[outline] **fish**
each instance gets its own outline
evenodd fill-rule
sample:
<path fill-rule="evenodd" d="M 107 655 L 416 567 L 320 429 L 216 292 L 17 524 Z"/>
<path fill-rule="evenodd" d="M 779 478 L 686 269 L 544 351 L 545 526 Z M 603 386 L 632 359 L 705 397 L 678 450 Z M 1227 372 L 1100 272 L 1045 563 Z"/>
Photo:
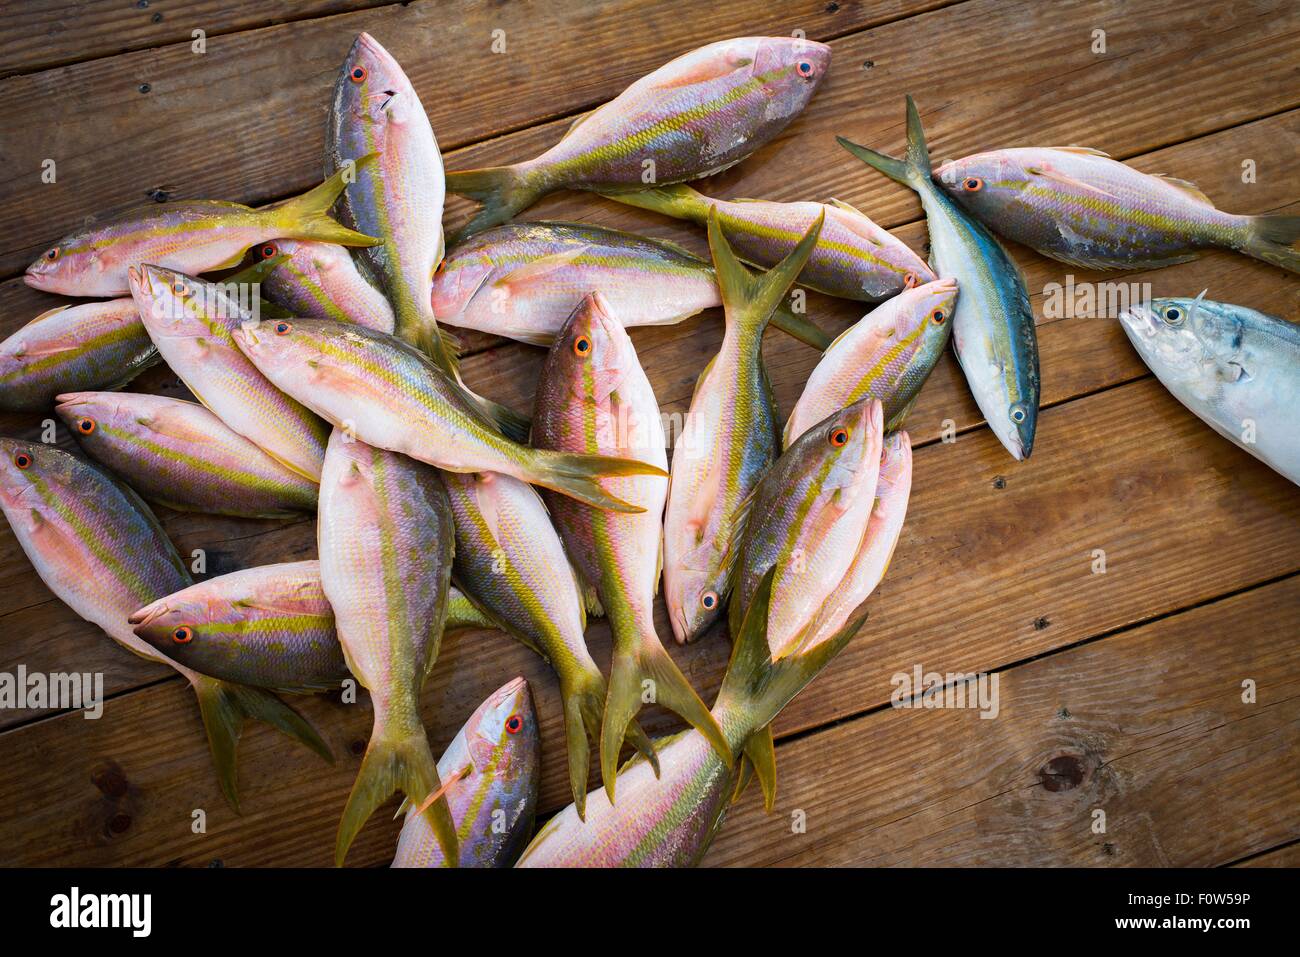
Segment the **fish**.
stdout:
<path fill-rule="evenodd" d="M 779 452 L 780 440 L 775 404 L 762 358 L 762 335 L 775 309 L 811 255 L 823 226 L 823 217 L 816 218 L 794 250 L 771 270 L 756 277 L 737 259 L 721 229 L 719 214 L 711 211 L 708 222 L 709 240 L 724 306 L 726 327 L 721 347 L 698 378 L 683 429 L 675 441 L 663 533 L 664 596 L 674 634 L 679 644 L 695 640 L 720 616 L 726 604 L 750 495 Z"/>
<path fill-rule="evenodd" d="M 1293 272 L 1300 272 L 1300 251 L 1292 247 L 1300 238 L 1300 215 L 1239 215 L 1223 212 L 1194 184 L 1172 177 L 1141 172 L 1092 148 L 1072 146 L 1045 148 L 1014 148 L 982 152 L 943 164 L 934 173 L 935 182 L 961 207 L 1008 239 L 1029 246 L 1040 254 L 1081 268 L 1105 270 L 1157 267 L 1194 259 L 1200 250 L 1216 247 L 1235 251 Z"/>
<path fill-rule="evenodd" d="M 531 836 L 540 787 L 540 736 L 537 719 L 527 680 L 518 676 L 497 690 L 481 704 L 457 734 L 439 760 L 438 767 L 459 840 L 461 866 L 491 868 L 512 866 Z M 446 859 L 425 818 L 413 807 L 408 809 L 392 865 L 396 868 L 443 867 Z"/>
<path fill-rule="evenodd" d="M 242 323 L 258 314 L 245 298 L 249 287 L 211 283 L 146 263 L 129 269 L 132 290 L 143 324 L 169 366 L 204 406 L 235 432 L 249 440 L 290 470 L 318 483 L 329 430 L 325 423 L 300 403 L 282 393 L 242 354 L 233 337 Z"/>
<path fill-rule="evenodd" d="M 569 495 L 600 508 L 639 511 L 641 506 L 621 501 L 602 487 L 598 475 L 665 475 L 659 467 L 619 458 L 567 454 L 524 446 L 501 435 L 444 371 L 421 351 L 393 337 L 363 327 L 324 320 L 279 320 L 262 324 L 250 322 L 234 332 L 235 342 L 258 370 L 277 387 L 333 424 L 371 445 L 407 455 L 451 472 L 498 472 Z"/>
<path fill-rule="evenodd" d="M 0 342 L 0 409 L 10 411 L 41 411 L 49 408 L 59 392 L 121 388 L 161 358 L 139 318 L 134 300 L 129 297 L 107 301 L 67 304 L 43 312 Z"/>
<path fill-rule="evenodd" d="M 1300 325 L 1242 306 L 1206 300 L 1203 293 L 1197 298 L 1159 298 L 1123 311 L 1118 318 L 1133 347 L 1166 389 L 1194 414 L 1221 435 L 1295 483 L 1300 484 L 1300 432 L 1293 417 L 1300 406 Z"/>
<path fill-rule="evenodd" d="M 874 591 L 886 574 L 901 533 L 909 503 L 912 480 L 912 451 L 910 437 L 906 431 L 897 431 L 885 436 L 875 492 L 875 500 L 861 545 L 857 551 L 848 570 L 820 607 L 807 631 L 807 644 L 816 646 L 842 629 Z"/>
<path fill-rule="evenodd" d="M 177 510 L 260 518 L 292 517 L 315 511 L 318 485 L 274 459 L 263 450 L 225 425 L 217 416 L 198 403 L 156 395 L 115 392 L 75 392 L 58 395 L 55 410 L 86 454 L 126 480 L 145 499 Z"/>
<path fill-rule="evenodd" d="M 440 322 L 549 347 L 568 316 L 588 292 L 601 292 L 626 327 L 674 324 L 722 303 L 712 266 L 677 244 L 594 225 L 558 222 L 510 223 L 477 233 L 450 250 L 434 274 L 432 306 Z M 824 349 L 831 339 L 817 327 L 782 304 L 771 324 L 813 348 Z"/>
<path fill-rule="evenodd" d="M 322 590 L 334 610 L 337 635 L 350 672 L 370 693 L 374 711 L 373 732 L 339 824 L 334 861 L 340 867 L 354 838 L 371 814 L 398 789 L 418 807 L 442 787 L 419 711 L 419 693 L 435 663 L 443 635 L 454 548 L 454 530 L 449 500 L 437 469 L 399 454 L 375 448 L 336 428 L 329 439 L 321 483 L 318 524 L 318 546 Z M 449 862 L 458 861 L 456 831 L 444 794 L 423 811 Z"/>
<path fill-rule="evenodd" d="M 456 533 L 456 555 L 453 576 L 471 602 L 490 622 L 545 658 L 559 679 L 571 791 L 581 812 L 587 789 L 591 740 L 599 738 L 607 685 L 585 642 L 586 612 L 582 585 L 541 498 L 532 486 L 506 475 L 492 472 L 462 473 L 445 472 L 442 476 L 450 498 Z M 628 736 L 635 746 L 649 745 L 643 733 L 633 723 Z"/>
<path fill-rule="evenodd" d="M 298 197 L 261 210 L 224 201 L 188 200 L 140 207 L 87 226 L 60 239 L 27 268 L 23 281 L 38 290 L 82 297 L 117 297 L 129 294 L 128 269 L 142 262 L 192 275 L 238 266 L 248 249 L 268 239 L 282 238 L 313 239 L 353 246 L 370 246 L 380 240 L 349 229 L 329 217 L 328 212 L 345 185 L 346 171 L 341 170 L 320 185 Z M 359 171 L 368 167 L 369 158 L 357 164 Z"/>
<path fill-rule="evenodd" d="M 731 757 L 724 737 L 705 706 L 661 644 L 652 619 L 662 560 L 662 517 L 668 487 L 666 443 L 657 403 L 628 334 L 598 293 L 582 300 L 546 356 L 537 389 L 533 441 L 541 448 L 619 457 L 650 464 L 652 472 L 602 479 L 608 495 L 641 506 L 640 514 L 606 512 L 555 494 L 545 496 L 566 549 L 583 578 L 594 586 L 610 626 L 614 646 L 600 741 L 600 768 L 607 794 L 612 801 L 618 756 L 628 727 L 648 697 L 675 712 L 703 733 L 727 762 Z"/>
<path fill-rule="evenodd" d="M 617 804 L 600 791 L 590 794 L 585 822 L 571 805 L 555 814 L 539 831 L 517 862 L 517 867 L 682 867 L 698 865 L 721 828 L 727 811 L 743 785 L 739 760 L 730 767 L 701 733 L 693 729 L 655 742 L 662 770 L 658 777 L 645 759 L 635 756 L 619 771 Z M 866 618 L 860 611 L 838 633 L 796 655 L 777 660 L 770 658 L 765 630 L 770 619 L 771 585 L 776 569 L 768 569 L 743 620 L 713 712 L 735 756 L 745 753 L 747 739 L 769 727 L 773 719 L 847 644 Z"/>
<path fill-rule="evenodd" d="M 194 584 L 183 562 L 151 511 L 132 490 L 99 467 L 57 447 L 0 436 L 0 505 L 22 550 L 50 591 L 82 618 L 102 629 L 119 645 L 142 658 L 175 669 L 195 691 L 222 793 L 237 814 L 240 808 L 236 777 L 236 746 L 245 723 L 254 718 L 267 722 L 332 763 L 332 752 L 313 727 L 269 691 L 200 674 L 136 636 L 128 620 L 137 609 Z"/>
<path fill-rule="evenodd" d="M 728 611 L 733 635 L 737 633 L 741 614 L 751 603 L 759 582 L 769 568 L 777 568 L 772 593 L 772 619 L 765 630 L 774 660 L 798 651 L 809 638 L 809 628 L 819 610 L 838 587 L 860 549 L 874 505 L 883 445 L 883 411 L 880 400 L 866 396 L 837 411 L 800 436 L 765 473 L 754 490 L 736 560 L 734 588 Z"/>
<path fill-rule="evenodd" d="M 907 159 L 900 160 L 837 137 L 837 141 L 855 157 L 918 193 L 926 214 L 931 246 L 931 265 L 940 278 L 957 278 L 961 291 L 952 323 L 952 336 L 957 357 L 979 409 L 1001 443 L 1016 460 L 1028 458 L 1033 449 L 1039 405 L 1040 387 L 1035 323 L 1023 275 L 1013 259 L 985 227 L 962 210 L 932 179 L 930 161 L 918 112 L 910 95 L 907 99 Z"/>
<path fill-rule="evenodd" d="M 396 334 L 413 345 L 424 348 L 444 371 L 455 372 L 455 351 L 442 339 L 430 303 L 432 276 L 445 251 L 442 219 L 445 191 L 443 164 L 436 138 L 420 98 L 396 59 L 375 39 L 363 31 L 356 38 L 336 78 L 326 127 L 325 173 L 335 175 L 363 156 L 376 154 L 376 162 L 359 169 L 340 199 L 340 217 L 345 224 L 379 238 L 381 242 L 358 253 L 365 269 L 385 293 L 393 307 Z"/>
<path fill-rule="evenodd" d="M 350 675 L 336 632 L 334 614 L 322 587 L 319 560 L 312 560 L 259 566 L 217 576 L 189 586 L 140 608 L 128 617 L 135 635 L 185 666 L 212 677 L 294 694 L 337 690 Z"/>
<path fill-rule="evenodd" d="M 259 277 L 262 292 L 270 301 L 283 308 L 290 317 L 320 318 L 351 322 L 391 334 L 396 326 L 393 308 L 384 294 L 363 275 L 347 248 L 333 243 L 279 239 L 265 242 L 255 248 L 254 254 L 258 263 L 271 263 L 278 259 L 283 259 Z"/>
<path fill-rule="evenodd" d="M 716 210 L 724 234 L 743 261 L 765 269 L 773 266 L 792 251 L 814 221 L 824 216 L 824 225 L 816 247 L 799 276 L 799 284 L 828 295 L 866 302 L 879 302 L 936 278 L 928 265 L 911 248 L 848 203 L 833 199 L 828 202 L 779 202 L 751 199 L 725 200 L 704 196 L 689 186 L 680 184 L 637 192 L 609 194 L 609 199 L 706 226 L 711 210 Z"/>
<path fill-rule="evenodd" d="M 633 83 L 614 99 L 576 121 L 557 144 L 534 159 L 512 165 L 448 173 L 446 189 L 481 202 L 482 208 L 456 239 L 505 221 L 553 191 L 565 188 L 607 193 L 642 190 L 648 185 L 666 185 L 705 177 L 733 166 L 776 137 L 805 108 L 830 68 L 831 47 L 798 37 L 745 37 L 714 42 L 682 55 Z"/>
<path fill-rule="evenodd" d="M 785 426 L 783 443 L 786 448 L 809 428 L 836 411 L 867 395 L 882 401 L 886 432 L 898 429 L 948 342 L 958 295 L 958 281 L 950 277 L 908 289 L 874 309 L 838 337 L 827 350 L 813 370 Z"/>

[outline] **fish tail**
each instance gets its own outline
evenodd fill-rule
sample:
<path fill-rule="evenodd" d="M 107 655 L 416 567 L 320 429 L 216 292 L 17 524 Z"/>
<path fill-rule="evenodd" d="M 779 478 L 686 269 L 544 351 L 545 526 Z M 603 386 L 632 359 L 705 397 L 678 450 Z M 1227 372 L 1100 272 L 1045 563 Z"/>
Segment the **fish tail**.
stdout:
<path fill-rule="evenodd" d="M 793 338 L 821 352 L 825 351 L 833 341 L 832 337 L 806 318 L 794 313 L 786 301 L 782 300 L 772 315 L 770 324 Z"/>
<path fill-rule="evenodd" d="M 193 675 L 191 682 L 197 697 L 212 757 L 223 793 L 234 810 L 239 813 L 236 779 L 236 749 L 245 723 L 250 719 L 262 720 L 305 745 L 332 763 L 333 755 L 329 747 L 310 724 L 295 711 L 267 690 L 233 683 L 201 675 Z"/>
<path fill-rule="evenodd" d="M 620 613 L 611 622 L 614 635 L 613 660 L 601 732 L 600 753 L 602 778 L 609 801 L 614 804 L 618 757 L 630 724 L 644 703 L 657 703 L 676 713 L 705 737 L 729 768 L 734 758 L 731 747 L 716 720 L 654 634 L 642 634 Z"/>
<path fill-rule="evenodd" d="M 684 183 L 633 192 L 601 194 L 623 204 L 656 212 L 674 218 L 699 223 L 707 221 L 712 206 L 706 197 Z"/>
<path fill-rule="evenodd" d="M 428 797 L 441 789 L 441 783 L 424 729 L 416 721 L 409 732 L 397 736 L 376 732 L 371 739 L 340 822 L 336 841 L 335 864 L 341 866 L 356 835 L 375 810 L 399 789 L 404 793 L 413 806 L 420 807 Z M 442 794 L 424 812 L 447 862 L 459 861 L 458 840 L 446 798 Z"/>
<path fill-rule="evenodd" d="M 776 791 L 776 760 L 774 736 L 770 722 L 752 735 L 745 743 L 743 753 L 761 787 L 766 811 L 771 812 L 774 806 Z"/>
<path fill-rule="evenodd" d="M 591 742 L 600 740 L 607 690 L 606 681 L 594 665 L 590 671 L 584 671 L 575 679 L 560 678 L 562 695 L 571 790 L 578 816 L 585 821 L 585 801 L 587 794 Z M 625 740 L 651 762 L 657 777 L 659 773 L 658 758 L 649 737 L 633 719 L 627 726 Z"/>
<path fill-rule="evenodd" d="M 1249 217 L 1249 230 L 1246 242 L 1241 251 L 1251 256 L 1292 272 L 1300 272 L 1300 251 L 1293 247 L 1300 238 L 1300 215 L 1266 215 Z"/>
<path fill-rule="evenodd" d="M 897 182 L 915 189 L 931 176 L 931 165 L 922 125 L 912 97 L 907 94 L 906 101 L 908 142 L 904 160 L 855 144 L 843 137 L 837 137 L 837 143 L 859 159 Z"/>
<path fill-rule="evenodd" d="M 740 262 L 723 233 L 715 209 L 710 209 L 708 217 L 708 238 L 718 284 L 728 321 L 739 323 L 756 334 L 761 334 L 813 252 L 825 218 L 824 210 L 809 228 L 791 253 L 769 270 L 756 275 Z"/>
<path fill-rule="evenodd" d="M 503 435 L 512 440 L 522 444 L 528 441 L 531 429 L 531 417 L 466 389 L 468 396 Z"/>
<path fill-rule="evenodd" d="M 767 776 L 764 786 L 765 801 L 773 800 L 775 792 L 775 753 L 762 738 L 771 733 L 764 730 L 792 698 L 809 683 L 858 631 L 866 618 L 865 610 L 858 610 L 835 635 L 800 653 L 773 660 L 767 637 L 771 589 L 776 570 L 774 565 L 763 577 L 737 629 L 731 656 L 713 711 L 715 715 L 725 716 L 730 727 L 744 734 L 744 750 L 761 782 Z"/>
<path fill-rule="evenodd" d="M 620 512 L 639 513 L 645 511 L 642 506 L 626 502 L 607 492 L 599 481 L 600 477 L 647 475 L 664 477 L 668 474 L 655 465 L 628 458 L 560 452 L 537 449 L 526 472 L 517 477 L 568 496 L 598 508 Z"/>
<path fill-rule="evenodd" d="M 349 246 L 372 246 L 380 244 L 380 240 L 345 227 L 329 215 L 330 210 L 349 182 L 355 181 L 356 171 L 374 162 L 378 154 L 370 153 L 351 164 L 344 164 L 329 178 L 311 190 L 266 211 L 287 238 L 312 239 Z"/>
<path fill-rule="evenodd" d="M 481 208 L 472 220 L 452 237 L 451 242 L 455 244 L 468 236 L 487 228 L 501 224 L 530 206 L 549 191 L 545 184 L 527 173 L 523 167 L 515 165 L 446 173 L 446 191 L 468 197 L 480 203 Z"/>
<path fill-rule="evenodd" d="M 448 589 L 447 609 L 444 630 L 444 634 L 463 629 L 498 629 L 497 625 L 479 610 L 465 594 L 455 587 Z"/>
<path fill-rule="evenodd" d="M 461 344 L 457 337 L 438 324 L 430 306 L 426 305 L 422 308 L 405 297 L 400 297 L 395 303 L 395 335 L 422 352 L 447 374 L 459 380 L 459 368 Z"/>

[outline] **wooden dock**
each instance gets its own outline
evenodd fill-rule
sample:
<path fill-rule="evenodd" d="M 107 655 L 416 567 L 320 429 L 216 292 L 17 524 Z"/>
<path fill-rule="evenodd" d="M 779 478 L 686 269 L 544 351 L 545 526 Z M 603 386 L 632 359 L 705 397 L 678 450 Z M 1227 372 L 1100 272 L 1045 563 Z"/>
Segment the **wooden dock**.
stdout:
<path fill-rule="evenodd" d="M 942 359 L 907 424 L 916 446 L 914 494 L 905 530 L 864 632 L 777 719 L 779 797 L 769 816 L 752 788 L 733 809 L 705 865 L 1295 865 L 1300 834 L 1300 490 L 1195 420 L 1150 375 L 1113 319 L 1044 313 L 1044 292 L 1072 270 L 1015 246 L 1039 319 L 1043 409 L 1032 459 L 1016 464 L 983 424 L 951 354 Z M 564 2 L 274 0 L 252 3 L 8 0 L 0 42 L 0 337 L 58 302 L 23 285 L 22 268 L 86 216 L 168 198 L 221 198 L 256 204 L 287 197 L 319 181 L 328 93 L 355 33 L 369 31 L 401 61 L 422 97 L 451 170 L 525 159 L 557 140 L 573 119 L 677 54 L 717 38 L 799 31 L 834 48 L 830 75 L 804 115 L 757 155 L 699 187 L 722 197 L 846 200 L 920 250 L 927 234 L 915 196 L 844 154 L 835 134 L 894 153 L 903 145 L 903 93 L 915 95 L 936 160 L 1003 146 L 1089 145 L 1138 167 L 1195 181 L 1221 208 L 1240 213 L 1300 212 L 1300 7 L 1291 2 L 995 2 L 991 0 Z M 317 696 L 295 702 L 336 750 L 332 767 L 264 726 L 251 726 L 240 747 L 241 817 L 219 793 L 192 694 L 176 674 L 128 655 L 52 596 L 0 522 L 0 671 L 102 671 L 108 700 L 102 717 L 0 709 L 0 865 L 324 865 L 371 726 L 369 707 Z M 544 731 L 543 813 L 569 801 L 556 681 L 539 658 L 495 631 L 449 639 L 424 697 L 435 754 L 488 693 L 517 673 L 531 681 Z M 1074 282 L 1148 283 L 1153 295 L 1207 295 L 1300 319 L 1300 278 L 1241 256 L 1215 252 L 1181 266 L 1127 275 L 1074 271 Z M 315 523 L 238 520 L 160 511 L 181 554 L 205 550 L 208 574 L 314 556 Z M 636 330 L 632 336 L 665 413 L 685 412 L 696 377 L 722 338 L 716 310 L 672 327 Z M 470 333 L 464 375 L 478 392 L 530 410 L 541 350 Z M 890 708 L 896 673 L 996 674 L 999 710 Z M 583 194 L 560 194 L 537 204 L 525 217 L 589 221 L 673 239 L 706 252 L 699 229 Z M 765 353 L 783 420 L 818 357 L 809 348 L 770 332 Z M 716 693 L 729 646 L 717 631 L 693 647 L 670 649 L 706 702 Z M 399 824 L 381 811 L 357 838 L 348 863 L 375 866 L 391 860 Z M 809 315 L 833 333 L 860 316 L 860 306 L 810 294 Z M 44 415 L 0 414 L 0 434 L 39 438 Z M 184 395 L 174 375 L 157 367 L 131 388 Z M 608 662 L 607 631 L 597 622 L 588 637 L 598 661 Z M 673 730 L 675 718 L 659 710 L 645 713 L 651 734 Z M 470 205 L 452 200 L 447 224 L 463 223 Z M 205 810 L 207 833 L 192 833 L 193 810 Z M 56 162 L 56 183 L 40 178 L 47 159 Z"/>

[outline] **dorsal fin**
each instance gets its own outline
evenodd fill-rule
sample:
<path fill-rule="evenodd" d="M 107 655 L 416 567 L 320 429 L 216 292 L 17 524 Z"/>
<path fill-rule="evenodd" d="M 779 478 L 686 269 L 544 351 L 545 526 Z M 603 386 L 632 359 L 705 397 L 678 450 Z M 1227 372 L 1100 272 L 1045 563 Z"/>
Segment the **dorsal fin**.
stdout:
<path fill-rule="evenodd" d="M 1180 190 L 1194 200 L 1211 208 L 1215 208 L 1213 202 L 1194 184 L 1188 181 L 1163 174 L 1150 174 Z"/>
<path fill-rule="evenodd" d="M 1047 147 L 1046 149 L 1082 155 L 1092 155 L 1107 158 L 1111 158 L 1109 154 L 1103 151 L 1094 148 L 1074 145 L 1069 146 Z"/>

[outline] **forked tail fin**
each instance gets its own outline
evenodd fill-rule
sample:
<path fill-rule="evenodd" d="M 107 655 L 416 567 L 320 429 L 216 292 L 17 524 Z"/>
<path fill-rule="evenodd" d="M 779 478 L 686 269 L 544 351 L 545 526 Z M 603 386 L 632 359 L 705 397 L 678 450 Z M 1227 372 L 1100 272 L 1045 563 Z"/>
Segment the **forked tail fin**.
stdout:
<path fill-rule="evenodd" d="M 305 745 L 328 761 L 333 762 L 332 752 L 312 726 L 295 711 L 269 691 L 195 674 L 190 681 L 196 693 L 211 753 L 223 793 L 235 812 L 239 812 L 236 776 L 236 749 L 245 723 L 250 719 L 262 720 Z"/>
<path fill-rule="evenodd" d="M 424 729 L 417 722 L 410 732 L 399 736 L 376 732 L 371 739 L 340 822 L 336 843 L 335 864 L 341 866 L 356 835 L 375 810 L 399 789 L 415 807 L 422 805 L 430 795 L 441 789 L 441 783 Z M 445 793 L 424 811 L 448 863 L 459 861 L 458 840 Z"/>
<path fill-rule="evenodd" d="M 843 137 L 837 137 L 837 142 L 854 156 L 898 182 L 914 189 L 931 177 L 931 164 L 923 130 L 913 99 L 909 94 L 906 99 L 908 143 L 904 159 L 899 159 L 866 147 L 855 144 Z"/>
<path fill-rule="evenodd" d="M 600 477 L 638 475 L 650 475 L 666 477 L 667 473 L 657 466 L 629 458 L 560 452 L 535 448 L 535 456 L 526 469 L 515 477 L 550 489 L 601 509 L 631 513 L 643 513 L 644 507 L 621 500 L 606 491 L 599 481 Z"/>
<path fill-rule="evenodd" d="M 570 784 L 576 810 L 580 818 L 585 820 L 585 804 L 590 763 L 591 742 L 600 740 L 607 690 L 603 675 L 593 666 L 590 672 L 583 670 L 574 677 L 558 672 L 561 688 Z M 634 720 L 626 728 L 626 741 L 651 762 L 657 776 L 659 772 L 658 758 L 648 736 Z"/>
<path fill-rule="evenodd" d="M 1250 217 L 1248 238 L 1241 251 L 1251 256 L 1292 272 L 1300 272 L 1300 251 L 1293 245 L 1300 240 L 1300 215 L 1265 215 Z"/>
<path fill-rule="evenodd" d="M 349 246 L 377 246 L 381 240 L 350 229 L 333 219 L 328 213 L 349 182 L 354 181 L 357 170 L 375 161 L 377 154 L 371 152 L 351 165 L 344 165 L 325 181 L 306 193 L 265 210 L 264 215 L 272 218 L 284 237 L 290 238 L 319 240 Z"/>
<path fill-rule="evenodd" d="M 708 238 L 720 293 L 728 321 L 761 333 L 813 252 L 825 218 L 824 210 L 801 239 L 792 252 L 770 270 L 755 274 L 739 261 L 723 233 L 715 210 L 710 208 L 708 219 Z"/>
<path fill-rule="evenodd" d="M 505 222 L 534 203 L 549 190 L 518 166 L 499 166 L 446 174 L 446 191 L 471 198 L 481 204 L 481 208 L 472 220 L 452 237 L 450 242 L 454 245 L 470 235 Z"/>

